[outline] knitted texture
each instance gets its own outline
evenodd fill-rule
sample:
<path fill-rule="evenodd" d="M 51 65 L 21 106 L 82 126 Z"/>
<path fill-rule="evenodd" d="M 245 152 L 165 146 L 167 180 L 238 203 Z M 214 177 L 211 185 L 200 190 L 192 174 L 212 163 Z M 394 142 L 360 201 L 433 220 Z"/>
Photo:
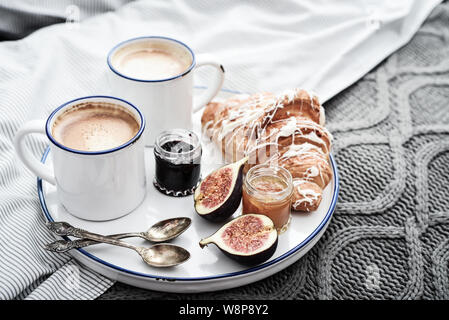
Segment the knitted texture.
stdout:
<path fill-rule="evenodd" d="M 449 3 L 445 2 L 436 8 L 409 44 L 395 53 L 355 84 L 325 104 L 328 127 L 335 139 L 333 152 L 340 172 L 341 188 L 338 205 L 328 229 L 316 246 L 297 262 L 279 273 L 253 284 L 224 291 L 196 294 L 172 294 L 144 290 L 117 283 L 99 298 L 102 299 L 449 299 L 449 65 Z"/>

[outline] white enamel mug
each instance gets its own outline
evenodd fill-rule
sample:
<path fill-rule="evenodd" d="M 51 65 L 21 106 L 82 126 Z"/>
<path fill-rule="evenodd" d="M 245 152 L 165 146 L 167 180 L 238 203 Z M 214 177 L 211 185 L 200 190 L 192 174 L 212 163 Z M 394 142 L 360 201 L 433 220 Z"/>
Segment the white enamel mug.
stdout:
<path fill-rule="evenodd" d="M 196 56 L 188 46 L 180 41 L 171 38 L 156 36 L 147 36 L 127 40 L 120 43 L 110 50 L 107 58 L 107 62 L 110 70 L 109 75 L 110 86 L 115 95 L 122 97 L 139 106 L 144 113 L 148 126 L 152 129 L 145 134 L 145 141 L 147 146 L 153 146 L 156 138 L 160 132 L 174 128 L 192 129 L 192 113 L 198 110 L 212 100 L 220 90 L 223 84 L 225 72 L 223 66 L 207 53 Z M 150 46 L 154 44 L 181 52 L 190 59 L 190 66 L 182 73 L 170 78 L 154 80 L 141 79 L 134 78 L 120 72 L 114 65 L 118 55 L 132 46 L 143 45 Z M 211 66 L 218 70 L 212 82 L 201 96 L 195 97 L 195 104 L 193 104 L 193 71 L 202 66 Z"/>
<path fill-rule="evenodd" d="M 17 153 L 21 160 L 33 173 L 57 187 L 57 193 L 60 203 L 73 215 L 86 220 L 102 221 L 114 219 L 130 213 L 134 209 L 142 202 L 146 194 L 146 188 L 143 133 L 145 128 L 145 120 L 140 110 L 130 103 L 122 99 L 106 96 L 90 96 L 76 99 L 68 102 L 55 109 L 46 120 L 33 120 L 23 125 L 16 134 L 14 142 Z M 105 102 L 121 106 L 130 112 L 139 123 L 140 128 L 137 134 L 129 141 L 112 149 L 97 151 L 83 151 L 71 149 L 56 141 L 52 135 L 52 125 L 59 115 L 73 106 L 88 102 Z M 34 133 L 46 134 L 50 143 L 50 149 L 53 162 L 53 170 L 28 153 L 25 147 L 24 139 L 27 135 Z"/>

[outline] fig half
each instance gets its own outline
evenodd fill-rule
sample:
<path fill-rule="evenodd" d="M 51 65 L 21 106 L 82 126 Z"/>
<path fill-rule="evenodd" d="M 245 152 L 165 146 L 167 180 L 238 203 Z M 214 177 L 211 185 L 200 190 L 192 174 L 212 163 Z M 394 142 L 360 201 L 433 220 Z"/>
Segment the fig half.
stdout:
<path fill-rule="evenodd" d="M 278 242 L 278 234 L 272 220 L 268 216 L 257 214 L 244 214 L 232 220 L 226 224 L 210 237 L 203 239 L 199 242 L 200 247 L 203 248 L 212 242 L 226 255 L 244 265 L 253 265 L 261 263 L 267 260 L 273 255 L 276 250 Z"/>
<path fill-rule="evenodd" d="M 241 160 L 222 167 L 214 171 L 201 181 L 194 194 L 194 206 L 197 213 L 202 217 L 208 220 L 218 222 L 223 221 L 230 217 L 239 207 L 242 196 L 243 168 L 249 158 L 246 157 Z"/>

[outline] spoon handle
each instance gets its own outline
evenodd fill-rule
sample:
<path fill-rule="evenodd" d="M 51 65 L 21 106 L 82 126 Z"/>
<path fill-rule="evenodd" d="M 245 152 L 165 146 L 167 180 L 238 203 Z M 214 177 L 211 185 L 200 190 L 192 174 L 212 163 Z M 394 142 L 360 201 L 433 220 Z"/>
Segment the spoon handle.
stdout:
<path fill-rule="evenodd" d="M 83 238 L 82 239 L 78 239 L 70 241 L 71 240 L 58 240 L 53 242 L 46 245 L 45 248 L 50 251 L 62 253 L 74 249 L 78 249 L 97 244 L 100 242 Z M 107 237 L 115 239 L 120 239 L 134 237 L 141 237 L 140 233 L 125 233 L 121 234 L 108 235 Z"/>
<path fill-rule="evenodd" d="M 59 240 L 46 244 L 44 248 L 49 251 L 61 253 L 69 251 L 69 250 L 82 248 L 90 245 L 97 244 L 99 243 L 97 242 L 92 240 L 82 239 L 75 239 L 77 240 L 69 241 L 63 240 Z"/>
<path fill-rule="evenodd" d="M 120 241 L 116 239 L 105 236 L 87 231 L 82 229 L 71 226 L 68 222 L 50 222 L 46 224 L 49 228 L 49 229 L 59 235 L 69 236 L 73 236 L 79 238 L 83 238 L 97 242 L 105 243 L 109 244 L 123 247 L 131 249 L 138 251 L 140 249 L 137 247 L 129 244 L 125 242 Z"/>

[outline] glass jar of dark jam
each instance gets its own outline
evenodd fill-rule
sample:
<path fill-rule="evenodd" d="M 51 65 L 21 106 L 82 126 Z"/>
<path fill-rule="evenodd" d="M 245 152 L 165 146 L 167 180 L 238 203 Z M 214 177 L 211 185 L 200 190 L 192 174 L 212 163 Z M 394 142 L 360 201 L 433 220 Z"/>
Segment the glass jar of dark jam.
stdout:
<path fill-rule="evenodd" d="M 200 142 L 196 134 L 190 130 L 182 129 L 174 129 L 162 132 L 156 139 L 154 148 L 155 162 L 155 175 L 154 184 L 157 189 L 165 194 L 178 197 L 193 194 L 200 178 L 200 166 L 202 150 Z"/>

